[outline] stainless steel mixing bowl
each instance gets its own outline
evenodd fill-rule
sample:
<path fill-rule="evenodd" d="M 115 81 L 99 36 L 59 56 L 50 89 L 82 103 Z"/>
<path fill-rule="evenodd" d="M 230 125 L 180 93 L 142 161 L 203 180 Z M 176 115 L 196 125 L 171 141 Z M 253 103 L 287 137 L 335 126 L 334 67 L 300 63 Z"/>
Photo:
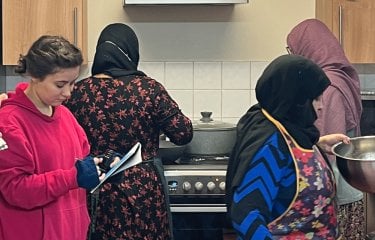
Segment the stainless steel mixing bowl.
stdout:
<path fill-rule="evenodd" d="M 332 151 L 336 156 L 337 165 L 340 172 L 343 176 L 346 181 L 352 186 L 362 191 L 370 193 L 375 193 L 375 136 L 363 136 L 361 137 L 351 138 L 350 144 L 340 143 L 337 144 L 332 147 Z"/>

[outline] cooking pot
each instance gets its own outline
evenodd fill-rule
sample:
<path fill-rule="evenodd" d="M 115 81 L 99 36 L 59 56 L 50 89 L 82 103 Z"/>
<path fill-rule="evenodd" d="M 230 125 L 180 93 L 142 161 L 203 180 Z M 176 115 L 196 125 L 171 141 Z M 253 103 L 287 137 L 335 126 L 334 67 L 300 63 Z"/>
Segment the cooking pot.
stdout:
<path fill-rule="evenodd" d="M 177 159 L 183 155 L 186 145 L 177 145 L 173 143 L 168 140 L 164 139 L 159 139 L 159 146 L 158 155 L 162 161 L 163 164 L 166 165 L 174 164 Z"/>
<path fill-rule="evenodd" d="M 210 156 L 226 155 L 229 156 L 235 143 L 236 139 L 236 125 L 219 121 L 216 121 L 211 118 L 212 112 L 201 112 L 202 118 L 198 121 L 193 121 L 193 137 L 191 142 L 186 145 L 185 151 L 185 155 L 197 156 L 201 155 Z"/>
<path fill-rule="evenodd" d="M 350 138 L 350 144 L 340 143 L 336 144 L 332 147 L 332 151 L 336 156 L 337 167 L 344 178 L 350 185 L 362 191 L 370 193 L 375 193 L 375 136 L 363 136 L 363 137 Z"/>

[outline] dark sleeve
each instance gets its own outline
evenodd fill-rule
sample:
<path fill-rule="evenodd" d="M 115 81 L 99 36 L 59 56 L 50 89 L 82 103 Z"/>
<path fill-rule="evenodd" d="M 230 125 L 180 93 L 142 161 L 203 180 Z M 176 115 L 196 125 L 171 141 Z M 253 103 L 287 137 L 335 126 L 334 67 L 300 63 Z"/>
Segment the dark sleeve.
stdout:
<path fill-rule="evenodd" d="M 278 140 L 283 137 L 278 134 L 274 134 L 270 138 L 259 150 L 252 159 L 248 170 L 244 176 L 241 183 L 234 192 L 231 207 L 231 218 L 233 227 L 240 239 L 252 239 L 257 240 L 268 239 L 272 239 L 272 235 L 267 227 L 268 224 L 286 210 L 294 194 L 291 190 L 290 199 L 286 202 L 281 202 L 278 197 L 287 189 L 283 189 L 285 185 L 284 180 L 290 177 L 294 164 L 289 151 L 285 151 L 285 146 L 279 146 L 283 142 Z M 287 187 L 290 188 L 295 188 L 295 181 Z M 274 210 L 277 205 L 277 212 Z"/>
<path fill-rule="evenodd" d="M 157 111 L 158 124 L 160 128 L 164 133 L 171 141 L 177 145 L 181 145 L 186 144 L 191 141 L 193 134 L 192 122 L 188 117 L 183 114 L 178 105 L 172 98 L 163 86 L 159 84 L 156 91 L 155 104 Z"/>

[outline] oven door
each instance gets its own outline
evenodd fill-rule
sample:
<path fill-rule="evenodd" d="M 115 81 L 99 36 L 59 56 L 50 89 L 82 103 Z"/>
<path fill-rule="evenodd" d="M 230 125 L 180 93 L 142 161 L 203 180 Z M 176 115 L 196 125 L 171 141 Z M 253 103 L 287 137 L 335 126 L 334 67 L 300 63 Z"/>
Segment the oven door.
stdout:
<path fill-rule="evenodd" d="M 368 93 L 364 95 L 362 93 L 362 105 L 363 109 L 360 126 L 361 128 L 361 135 L 365 136 L 370 135 L 375 135 L 375 93 L 374 91 L 370 94 Z M 365 200 L 366 222 L 366 231 L 369 235 L 375 236 L 375 194 L 371 194 L 365 193 Z M 375 239 L 374 237 L 370 239 Z"/>
<path fill-rule="evenodd" d="M 171 212 L 180 212 L 180 213 L 184 212 L 189 213 L 226 213 L 225 194 L 206 195 L 202 196 L 198 195 L 175 195 L 171 194 L 170 196 L 169 194 Z"/>
<path fill-rule="evenodd" d="M 225 204 L 171 204 L 170 206 L 171 212 L 178 212 L 183 213 L 181 212 L 200 213 L 226 213 L 226 208 Z"/>
<path fill-rule="evenodd" d="M 225 185 L 226 166 L 214 165 L 179 165 L 173 166 L 164 166 L 164 174 L 168 188 L 168 193 L 173 223 L 173 227 L 174 239 L 179 240 L 223 240 L 223 230 L 227 225 L 227 219 L 225 199 Z"/>
<path fill-rule="evenodd" d="M 361 118 L 360 126 L 361 130 L 361 135 L 364 136 L 371 135 L 375 135 L 375 96 L 362 96 L 362 104 L 363 110 Z"/>

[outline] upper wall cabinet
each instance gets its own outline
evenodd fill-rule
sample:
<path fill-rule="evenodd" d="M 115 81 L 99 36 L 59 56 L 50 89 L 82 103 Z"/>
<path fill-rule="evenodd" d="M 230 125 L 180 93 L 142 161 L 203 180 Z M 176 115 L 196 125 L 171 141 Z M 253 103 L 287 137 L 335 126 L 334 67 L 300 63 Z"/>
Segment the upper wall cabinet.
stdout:
<path fill-rule="evenodd" d="M 324 22 L 331 30 L 339 40 L 344 49 L 347 56 L 352 63 L 375 63 L 375 25 L 373 24 L 375 21 L 375 0 L 316 0 L 316 17 Z"/>
<path fill-rule="evenodd" d="M 3 46 L 2 47 L 2 57 L 3 65 L 16 65 L 20 54 L 26 54 L 32 43 L 42 35 L 61 35 L 77 46 L 83 51 L 84 58 L 87 63 L 87 0 L 63 0 L 59 1 L 43 0 L 2 0 L 2 26 L 3 30 L 2 35 Z"/>

